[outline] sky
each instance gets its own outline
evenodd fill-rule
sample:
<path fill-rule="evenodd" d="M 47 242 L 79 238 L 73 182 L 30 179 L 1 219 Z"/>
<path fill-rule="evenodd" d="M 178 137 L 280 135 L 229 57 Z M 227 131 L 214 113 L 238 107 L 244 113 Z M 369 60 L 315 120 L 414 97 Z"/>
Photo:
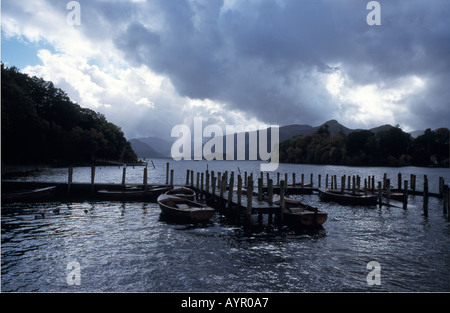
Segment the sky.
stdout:
<path fill-rule="evenodd" d="M 1 60 L 8 66 L 16 66 L 23 72 L 52 81 L 67 93 L 74 102 L 103 114 L 122 129 L 127 139 L 151 136 L 170 138 L 172 128 L 179 124 L 192 125 L 194 117 L 203 117 L 203 125 L 279 125 L 304 124 L 318 126 L 333 118 L 347 127 L 367 129 L 385 124 L 398 125 L 407 131 L 450 127 L 450 2 L 446 0 L 380 0 L 378 12 L 364 0 L 79 0 L 79 9 L 67 0 L 2 0 L 1 5 Z M 380 20 L 380 25 L 369 25 L 367 20 L 370 13 Z"/>

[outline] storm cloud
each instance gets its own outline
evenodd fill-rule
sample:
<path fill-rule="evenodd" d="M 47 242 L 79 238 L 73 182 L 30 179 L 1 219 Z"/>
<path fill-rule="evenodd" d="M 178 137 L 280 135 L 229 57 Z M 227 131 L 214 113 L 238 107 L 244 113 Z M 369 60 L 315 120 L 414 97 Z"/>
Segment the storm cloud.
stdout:
<path fill-rule="evenodd" d="M 156 94 L 145 96 L 155 105 L 149 113 L 156 122 L 159 117 L 167 118 L 167 110 L 176 108 L 177 96 L 183 109 L 173 115 L 172 126 L 186 116 L 189 101 L 204 101 L 193 114 L 228 123 L 238 114 L 245 119 L 271 124 L 309 124 L 315 126 L 333 118 L 349 127 L 358 128 L 372 127 L 386 123 L 399 124 L 411 130 L 449 126 L 450 38 L 450 7 L 447 0 L 379 1 L 381 8 L 381 25 L 369 26 L 366 22 L 368 1 L 354 0 L 260 0 L 256 1 L 216 0 L 170 0 L 136 1 L 79 1 L 82 9 L 82 25 L 77 29 L 91 45 L 114 55 L 125 68 L 147 68 L 165 82 L 164 97 L 159 94 L 158 100 L 150 98 Z M 17 7 L 5 6 L 3 13 L 18 21 L 24 16 Z M 123 128 L 145 127 L 143 122 L 124 121 Z M 100 70 L 106 69 L 97 54 L 85 58 L 97 61 Z M 167 95 L 173 90 L 173 98 Z M 64 7 L 57 9 L 64 13 Z"/>

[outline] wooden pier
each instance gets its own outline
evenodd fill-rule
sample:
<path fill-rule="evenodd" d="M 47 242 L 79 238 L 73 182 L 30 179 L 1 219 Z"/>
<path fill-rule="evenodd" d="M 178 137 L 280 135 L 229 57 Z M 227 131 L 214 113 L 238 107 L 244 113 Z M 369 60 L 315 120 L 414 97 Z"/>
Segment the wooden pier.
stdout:
<path fill-rule="evenodd" d="M 121 183 L 95 183 L 95 166 L 91 166 L 91 183 L 72 182 L 73 169 L 69 167 L 67 182 L 37 182 L 2 180 L 2 192 L 10 190 L 22 190 L 52 186 L 56 186 L 56 196 L 61 199 L 97 199 L 99 190 L 111 190 L 146 189 L 150 187 L 161 187 L 184 186 L 195 189 L 199 201 L 204 201 L 220 212 L 237 220 L 250 220 L 252 215 L 268 215 L 268 220 L 272 221 L 274 215 L 282 225 L 283 215 L 284 197 L 288 195 L 313 194 L 321 187 L 355 193 L 374 193 L 379 195 L 379 206 L 390 205 L 390 195 L 402 193 L 403 209 L 407 209 L 408 195 L 423 195 L 423 208 L 424 216 L 428 215 L 428 200 L 429 196 L 443 198 L 443 213 L 449 216 L 450 192 L 442 177 L 439 178 L 439 193 L 430 193 L 428 189 L 428 178 L 424 174 L 423 187 L 421 191 L 416 189 L 416 175 L 410 175 L 410 180 L 402 180 L 402 176 L 399 172 L 397 179 L 397 188 L 392 188 L 390 180 L 385 173 L 382 181 L 375 182 L 375 176 L 369 176 L 363 180 L 358 176 L 341 176 L 338 184 L 337 175 L 317 175 L 317 183 L 314 182 L 313 174 L 309 174 L 309 183 L 305 179 L 305 174 L 299 175 L 299 181 L 295 173 L 281 175 L 280 173 L 276 173 L 276 180 L 271 179 L 269 173 L 260 173 L 259 177 L 255 180 L 252 173 L 245 172 L 236 176 L 234 172 L 216 172 L 207 170 L 202 173 L 187 169 L 185 184 L 174 185 L 174 173 L 167 162 L 165 184 L 153 184 L 148 183 L 147 167 L 144 168 L 142 183 L 126 184 L 126 167 L 123 168 L 122 179 Z M 278 194 L 281 202 L 275 206 L 273 199 L 273 194 Z M 247 196 L 244 192 L 253 196 Z"/>

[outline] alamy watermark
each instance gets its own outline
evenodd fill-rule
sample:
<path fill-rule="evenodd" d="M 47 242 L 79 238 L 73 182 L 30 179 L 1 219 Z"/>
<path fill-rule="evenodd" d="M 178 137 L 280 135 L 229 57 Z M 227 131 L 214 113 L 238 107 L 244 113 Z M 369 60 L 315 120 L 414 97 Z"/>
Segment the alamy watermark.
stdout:
<path fill-rule="evenodd" d="M 381 25 L 381 6 L 379 2 L 377 1 L 371 1 L 367 3 L 366 8 L 367 10 L 371 10 L 367 15 L 366 20 L 367 24 L 371 26 L 376 25 Z"/>
<path fill-rule="evenodd" d="M 81 25 L 81 7 L 79 2 L 77 1 L 71 1 L 67 3 L 66 8 L 66 9 L 71 11 L 67 14 L 66 20 L 67 24 L 71 26 L 77 25 Z"/>
<path fill-rule="evenodd" d="M 263 163 L 260 165 L 261 171 L 273 171 L 277 170 L 279 162 L 279 125 L 273 125 L 269 127 L 262 125 L 257 126 L 253 125 L 226 125 L 224 134 L 223 128 L 218 125 L 211 124 L 203 128 L 203 122 L 201 117 L 195 117 L 193 125 L 193 144 L 191 128 L 186 125 L 176 125 L 172 128 L 171 137 L 179 137 L 173 144 L 171 150 L 171 155 L 174 160 L 192 160 L 192 155 L 194 160 L 201 160 L 204 158 L 207 160 L 235 160 L 236 153 L 236 160 L 246 160 L 246 153 L 248 150 L 248 160 L 255 160 L 270 161 L 269 163 Z M 203 138 L 211 138 L 211 139 L 203 144 Z M 246 145 L 246 132 L 248 135 L 248 145 Z M 226 149 L 224 151 L 224 137 Z M 270 128 L 270 141 L 268 134 Z M 235 134 L 237 139 L 235 144 Z M 270 152 L 268 149 L 270 145 Z"/>
<path fill-rule="evenodd" d="M 381 285 L 381 268 L 380 263 L 375 261 L 370 261 L 372 262 L 368 262 L 367 267 L 368 270 L 371 270 L 367 276 L 366 279 L 368 285 L 370 286 L 377 285 Z"/>

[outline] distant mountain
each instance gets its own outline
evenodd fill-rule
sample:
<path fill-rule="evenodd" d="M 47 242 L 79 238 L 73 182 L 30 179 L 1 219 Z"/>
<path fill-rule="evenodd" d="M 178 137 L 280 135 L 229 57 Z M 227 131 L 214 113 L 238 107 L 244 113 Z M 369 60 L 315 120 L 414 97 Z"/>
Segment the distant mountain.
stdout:
<path fill-rule="evenodd" d="M 137 139 L 132 139 L 128 141 L 130 142 L 132 148 L 138 157 L 139 158 L 160 158 L 164 156 L 147 144 Z"/>
<path fill-rule="evenodd" d="M 148 157 L 170 157 L 171 155 L 171 149 L 173 142 L 159 138 L 155 137 L 145 137 L 141 138 L 133 139 L 143 143 L 154 150 L 157 154 L 159 156 L 153 156 L 149 155 Z M 140 155 L 136 152 L 138 156 Z M 175 142 L 175 137 L 174 140 Z"/>
<path fill-rule="evenodd" d="M 287 140 L 299 135 L 306 136 L 310 135 L 318 131 L 322 127 L 327 127 L 330 134 L 332 136 L 342 131 L 346 135 L 347 135 L 355 131 L 360 131 L 363 129 L 351 129 L 341 124 L 335 120 L 330 120 L 319 126 L 301 125 L 296 124 L 292 125 L 282 126 L 279 129 L 279 138 L 280 142 Z M 173 142 L 155 137 L 144 137 L 142 138 L 132 139 L 130 142 L 134 150 L 139 157 L 152 157 L 171 157 L 171 147 L 176 138 L 173 138 Z M 385 124 L 368 130 L 376 134 L 382 131 L 386 131 L 395 127 L 388 124 Z M 246 158 L 248 157 L 249 143 L 249 136 L 255 132 L 248 132 L 245 136 L 245 152 Z M 237 159 L 237 135 L 234 133 L 234 159 Z M 417 131 L 409 133 L 414 137 L 421 135 L 424 131 Z M 226 140 L 227 136 L 223 136 L 223 146 L 226 153 Z M 270 129 L 268 133 L 269 144 L 270 146 Z M 193 154 L 193 146 L 190 147 Z M 203 138 L 204 143 L 208 141 Z M 259 131 L 257 131 L 257 136 L 259 135 Z M 193 140 L 191 144 L 193 145 Z"/>

